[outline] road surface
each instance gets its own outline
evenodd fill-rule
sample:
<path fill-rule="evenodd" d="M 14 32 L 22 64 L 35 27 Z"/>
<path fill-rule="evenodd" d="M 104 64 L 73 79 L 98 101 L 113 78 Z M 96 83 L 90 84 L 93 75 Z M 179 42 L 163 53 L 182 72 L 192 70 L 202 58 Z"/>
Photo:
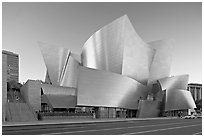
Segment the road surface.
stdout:
<path fill-rule="evenodd" d="M 5 135 L 34 135 L 38 134 L 55 135 L 202 135 L 202 120 L 201 118 L 199 119 L 162 119 L 142 120 L 138 120 L 122 121 L 112 122 L 90 123 L 65 124 L 45 125 L 20 126 L 12 127 L 5 127 L 3 126 L 2 130 L 2 134 Z"/>

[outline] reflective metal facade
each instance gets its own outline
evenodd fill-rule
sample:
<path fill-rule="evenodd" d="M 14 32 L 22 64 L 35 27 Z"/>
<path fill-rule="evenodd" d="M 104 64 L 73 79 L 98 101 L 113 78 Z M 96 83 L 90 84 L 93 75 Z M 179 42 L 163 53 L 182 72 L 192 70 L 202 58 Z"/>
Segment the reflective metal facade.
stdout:
<path fill-rule="evenodd" d="M 68 60 L 63 72 L 62 77 L 60 81 L 60 86 L 64 86 L 77 88 L 77 80 L 78 72 L 79 62 L 74 59 L 72 55 L 72 52 L 68 58 Z"/>
<path fill-rule="evenodd" d="M 188 81 L 189 77 L 189 75 L 179 75 L 177 76 L 169 77 L 161 79 L 158 80 L 161 86 L 162 90 L 173 88 L 176 89 L 182 89 L 187 90 Z"/>
<path fill-rule="evenodd" d="M 127 16 L 126 15 L 121 17 L 109 24 L 104 27 L 98 31 L 87 40 L 83 47 L 81 56 L 82 60 L 82 64 L 83 66 L 95 69 L 108 71 L 128 76 L 136 80 L 141 83 L 146 85 L 149 77 L 149 69 L 151 65 L 154 54 L 154 50 L 139 37 Z"/>
<path fill-rule="evenodd" d="M 76 89 L 75 88 L 71 88 L 67 87 L 56 86 L 45 84 L 41 84 L 41 87 L 43 91 L 43 94 L 48 95 L 69 95 L 76 96 Z"/>
<path fill-rule="evenodd" d="M 76 60 L 80 60 L 80 58 L 76 55 L 67 49 L 65 48 L 55 46 L 42 43 L 40 43 L 40 48 L 44 58 L 47 69 L 46 77 L 45 79 L 46 83 L 48 83 L 57 86 L 61 86 L 72 87 L 76 88 L 77 78 L 77 67 L 79 66 L 79 62 Z"/>
<path fill-rule="evenodd" d="M 165 101 L 165 109 L 166 111 L 175 110 L 191 109 L 196 108 L 196 106 L 191 94 L 188 90 L 187 92 L 188 79 L 190 77 L 187 75 L 181 75 L 177 76 L 169 77 L 158 80 L 160 84 L 161 89 L 166 92 Z"/>
<path fill-rule="evenodd" d="M 127 21 L 127 16 L 122 16 L 106 26 L 99 30 L 88 39 L 84 45 L 82 49 L 81 60 L 82 58 L 82 65 L 86 67 L 95 69 L 108 71 L 117 73 L 121 74 L 122 72 L 123 53 L 125 41 L 124 37 L 126 37 L 124 31 L 125 27 L 126 29 L 125 23 L 126 19 Z"/>
<path fill-rule="evenodd" d="M 172 58 L 172 53 L 174 42 L 173 40 L 157 40 L 159 41 L 154 41 L 147 44 L 151 45 L 149 46 L 155 50 L 155 52 L 152 63 L 150 69 L 150 73 L 148 81 L 148 85 L 150 85 L 156 81 L 157 80 L 162 78 L 169 77 L 170 73 L 171 64 Z"/>
<path fill-rule="evenodd" d="M 45 97 L 46 97 L 48 101 L 48 102 L 52 107 L 53 108 L 65 108 L 76 107 L 76 89 L 74 88 L 65 87 L 49 85 L 47 84 L 41 84 L 42 91 L 45 99 Z"/>
<path fill-rule="evenodd" d="M 41 50 L 43 57 L 44 58 L 46 67 L 48 72 L 47 74 L 49 75 L 49 79 L 53 85 L 60 85 L 60 76 L 63 68 L 66 63 L 67 58 L 70 53 L 70 51 L 65 48 L 61 47 L 53 46 L 55 45 L 50 45 L 43 43 L 39 43 L 39 46 Z"/>
<path fill-rule="evenodd" d="M 126 76 L 124 76 L 114 73 L 98 70 L 96 70 L 80 66 L 79 68 L 79 72 L 77 94 L 77 105 L 84 106 L 98 106 L 111 107 L 115 107 L 131 109 L 137 109 L 138 107 L 138 103 L 140 98 L 146 99 L 147 97 L 148 91 L 147 87 L 132 79 Z"/>
<path fill-rule="evenodd" d="M 173 110 L 179 110 L 188 109 L 192 109 L 196 108 L 196 106 L 191 94 L 190 91 L 180 89 L 176 89 L 170 88 L 172 89 L 167 89 L 166 94 L 166 102 L 165 109 L 166 111 Z"/>
<path fill-rule="evenodd" d="M 124 36 L 122 40 L 124 41 L 123 63 L 122 71 L 122 75 L 125 75 L 130 77 L 145 85 L 146 85 L 149 77 L 149 69 L 151 65 L 154 54 L 154 50 L 149 47 L 139 36 L 136 32 L 129 19 L 127 18 L 126 17 L 124 31 Z"/>

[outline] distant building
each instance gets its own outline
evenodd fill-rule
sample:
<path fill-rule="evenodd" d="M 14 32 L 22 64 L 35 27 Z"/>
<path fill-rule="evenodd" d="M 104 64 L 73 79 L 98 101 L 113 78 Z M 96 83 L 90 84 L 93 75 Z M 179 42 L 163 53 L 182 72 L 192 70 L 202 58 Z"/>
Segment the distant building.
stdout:
<path fill-rule="evenodd" d="M 194 83 L 190 83 L 189 85 L 188 83 L 188 87 L 187 90 L 190 91 L 195 102 L 196 101 L 202 99 L 202 84 Z"/>
<path fill-rule="evenodd" d="M 7 77 L 7 81 L 16 80 L 14 81 L 19 82 L 19 55 L 12 52 L 7 51 L 3 50 L 2 51 L 2 66 L 6 68 L 5 69 L 8 71 L 6 72 L 1 73 L 6 77 Z"/>
<path fill-rule="evenodd" d="M 2 121 L 5 121 L 5 111 L 7 99 L 7 82 L 13 80 L 15 80 L 17 83 L 19 80 L 19 58 L 18 54 L 13 53 L 8 51 L 2 50 Z"/>

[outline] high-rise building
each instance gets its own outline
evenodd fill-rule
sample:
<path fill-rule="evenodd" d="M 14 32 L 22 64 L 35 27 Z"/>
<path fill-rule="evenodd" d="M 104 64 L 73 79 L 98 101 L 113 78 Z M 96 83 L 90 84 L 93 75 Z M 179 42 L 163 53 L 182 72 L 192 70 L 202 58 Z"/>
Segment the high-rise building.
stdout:
<path fill-rule="evenodd" d="M 188 87 L 187 90 L 190 91 L 195 102 L 196 101 L 202 99 L 202 84 L 194 83 L 190 83 L 189 85 L 188 83 Z"/>
<path fill-rule="evenodd" d="M 18 54 L 15 54 L 15 53 L 3 50 L 2 53 L 2 57 L 3 61 L 2 59 L 3 63 L 2 61 L 3 67 L 4 67 L 6 68 L 7 72 L 3 73 L 5 72 L 1 73 L 6 77 L 7 77 L 7 82 L 13 80 L 15 80 L 17 83 L 19 80 L 19 58 Z"/>
<path fill-rule="evenodd" d="M 2 50 L 2 121 L 5 121 L 5 112 L 7 111 L 5 111 L 7 99 L 7 82 L 13 80 L 15 80 L 17 83 L 19 80 L 19 58 L 18 54 L 13 53 L 8 51 Z"/>

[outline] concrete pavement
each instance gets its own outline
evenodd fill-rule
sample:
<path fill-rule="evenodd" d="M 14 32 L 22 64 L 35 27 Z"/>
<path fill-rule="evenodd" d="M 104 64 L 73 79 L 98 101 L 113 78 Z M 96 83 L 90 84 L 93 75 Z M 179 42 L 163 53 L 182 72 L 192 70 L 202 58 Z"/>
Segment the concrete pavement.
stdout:
<path fill-rule="evenodd" d="M 201 135 L 202 133 L 202 119 L 177 119 L 174 118 L 170 119 L 166 118 L 164 119 L 148 119 L 126 120 L 128 119 L 121 121 L 117 120 L 109 122 L 96 122 L 87 123 L 81 122 L 83 123 L 59 124 L 47 124 L 24 126 L 4 126 L 3 129 L 2 134 L 5 135 L 35 135 L 39 134 L 54 135 L 134 135 L 138 134 L 155 135 L 193 135 L 193 134 L 197 135 Z"/>
<path fill-rule="evenodd" d="M 126 121 L 145 120 L 149 120 L 166 119 L 176 119 L 179 117 L 156 117 L 154 118 L 117 118 L 97 119 L 92 118 L 90 119 L 67 119 L 51 120 L 34 121 L 22 122 L 4 122 L 3 121 L 2 126 L 18 126 L 33 125 L 37 125 L 54 124 L 75 124 L 80 123 L 78 124 L 83 123 L 90 123 L 107 122 L 111 122 Z"/>

